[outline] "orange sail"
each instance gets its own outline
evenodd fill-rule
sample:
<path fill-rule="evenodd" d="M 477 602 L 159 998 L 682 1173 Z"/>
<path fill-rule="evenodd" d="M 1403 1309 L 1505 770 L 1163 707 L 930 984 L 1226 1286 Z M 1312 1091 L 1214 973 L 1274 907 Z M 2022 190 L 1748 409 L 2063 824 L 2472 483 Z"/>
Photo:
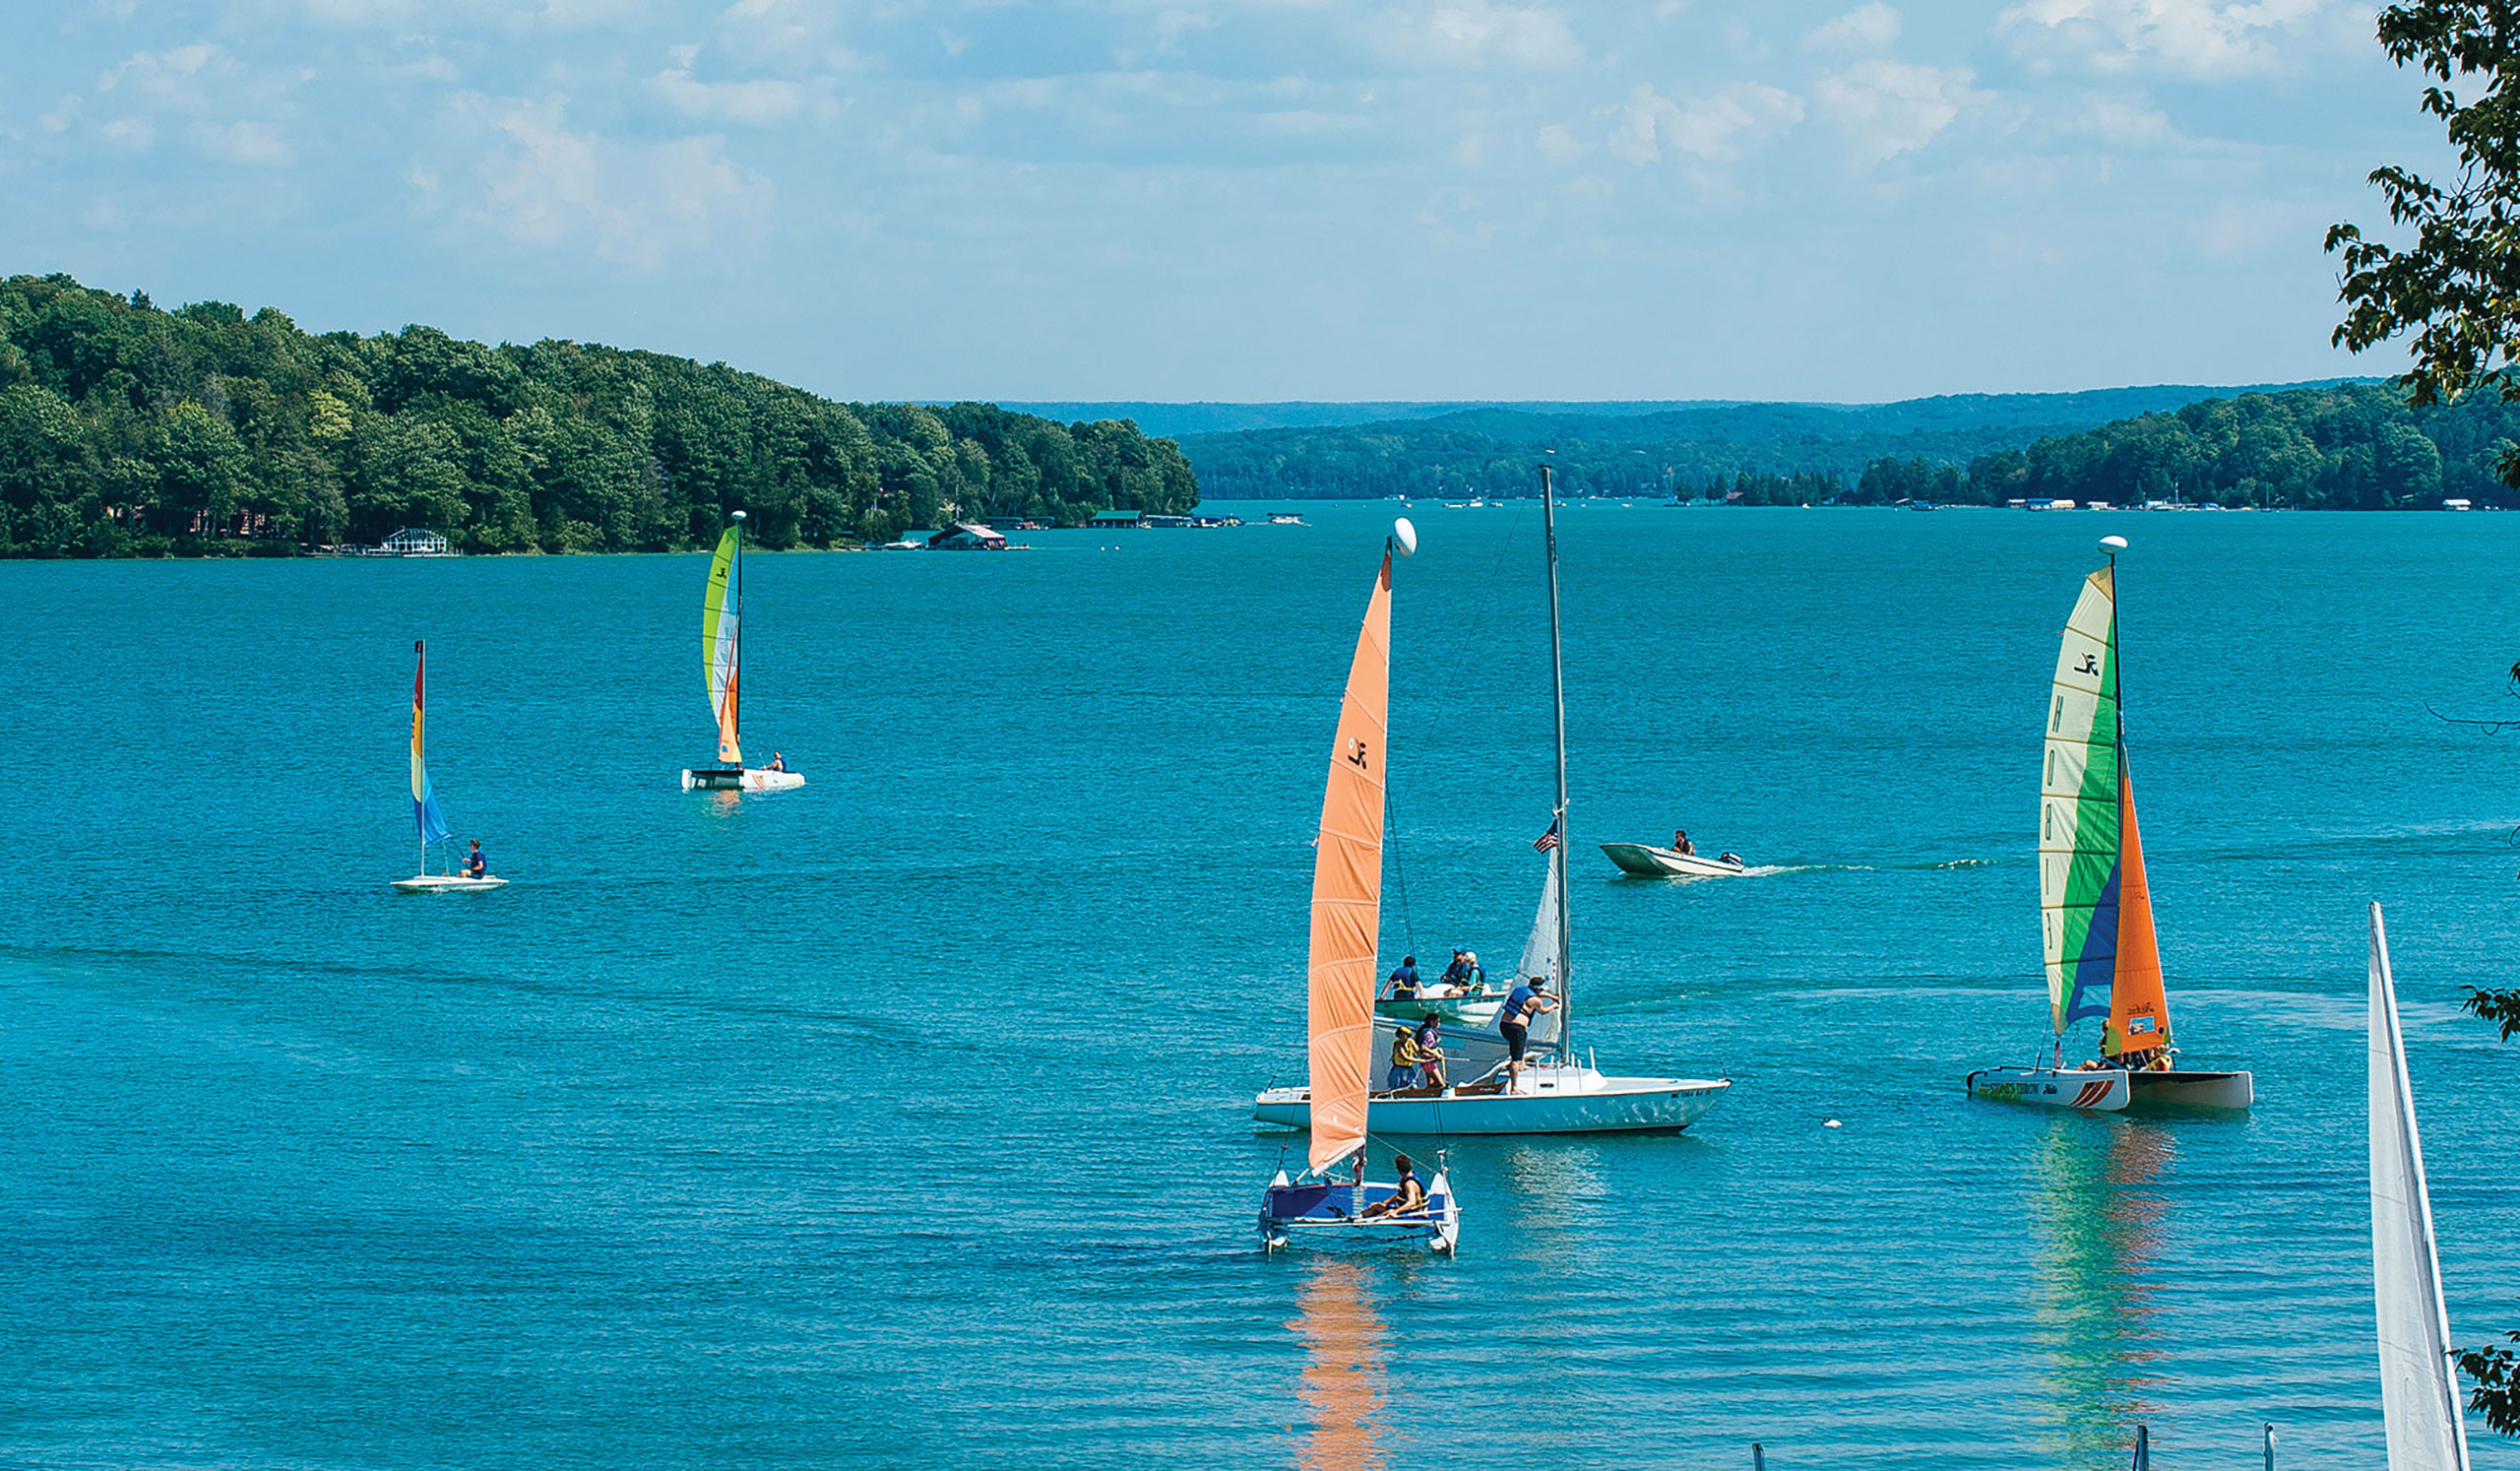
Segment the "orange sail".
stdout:
<path fill-rule="evenodd" d="M 1386 550 L 1364 619 L 1346 689 L 1329 771 L 1316 849 L 1308 970 L 1310 1167 L 1318 1171 L 1363 1146 L 1373 1048 L 1372 1028 L 1385 801 L 1391 558 Z"/>
<path fill-rule="evenodd" d="M 2113 1056 L 2167 1047 L 2171 1039 L 2166 997 L 2131 784 L 2121 760 L 2119 777 L 2120 836 L 2117 929 L 2110 1010 L 2103 1041 L 2104 1054 Z"/>

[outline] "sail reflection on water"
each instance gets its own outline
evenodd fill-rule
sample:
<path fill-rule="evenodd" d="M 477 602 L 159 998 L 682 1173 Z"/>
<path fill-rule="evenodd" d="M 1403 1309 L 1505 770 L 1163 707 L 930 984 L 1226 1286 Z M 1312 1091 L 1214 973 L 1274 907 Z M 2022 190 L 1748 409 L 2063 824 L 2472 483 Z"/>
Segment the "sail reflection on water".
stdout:
<path fill-rule="evenodd" d="M 2135 1120 L 2060 1117 L 2050 1119 L 2034 1153 L 2034 1210 L 2047 1246 L 2039 1257 L 2035 1333 L 2047 1356 L 2048 1454 L 2071 1471 L 2121 1467 L 2137 1422 L 2160 1416 L 2146 1393 L 2160 1382 L 2153 1263 L 2163 1254 L 2166 1209 L 2158 1184 L 2176 1157 L 2175 1137 L 2170 1131 Z"/>
<path fill-rule="evenodd" d="M 1299 1318 L 1292 1325 L 1305 1340 L 1307 1352 L 1297 1390 L 1310 1422 L 1295 1463 L 1304 1471 L 1382 1471 L 1386 1464 L 1382 1441 L 1387 1386 L 1387 1330 L 1377 1311 L 1367 1273 L 1355 1263 L 1332 1257 L 1316 1261 L 1299 1295 Z"/>

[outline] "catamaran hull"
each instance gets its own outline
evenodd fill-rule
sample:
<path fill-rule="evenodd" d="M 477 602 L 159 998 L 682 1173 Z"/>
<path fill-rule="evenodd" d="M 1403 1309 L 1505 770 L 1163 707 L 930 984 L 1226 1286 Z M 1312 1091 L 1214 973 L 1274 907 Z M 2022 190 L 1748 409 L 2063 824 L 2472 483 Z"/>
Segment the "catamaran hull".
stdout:
<path fill-rule="evenodd" d="M 1355 1184 L 1322 1182 L 1294 1184 L 1280 1171 L 1267 1189 L 1257 1222 L 1264 1250 L 1275 1252 L 1300 1240 L 1312 1245 L 1420 1240 L 1430 1251 L 1450 1254 L 1456 1249 L 1460 1231 L 1460 1206 L 1441 1169 L 1423 1186 L 1427 1199 L 1423 1211 L 1410 1216 L 1365 1217 L 1363 1210 L 1396 1194 L 1396 1185 L 1374 1183 Z"/>
<path fill-rule="evenodd" d="M 1374 1096 L 1368 1108 L 1369 1126 L 1376 1135 L 1493 1135 L 1682 1130 L 1696 1120 L 1730 1088 L 1729 1080 L 1606 1078 L 1584 1069 L 1534 1069 L 1526 1077 L 1524 1093 L 1433 1097 Z M 1261 1123 L 1299 1129 L 1310 1127 L 1308 1089 L 1285 1088 L 1266 1091 L 1255 1100 L 1254 1119 Z M 1564 1085 L 1547 1081 L 1549 1073 L 1567 1074 Z"/>
<path fill-rule="evenodd" d="M 1635 876 L 1658 877 L 1703 877 L 1739 875 L 1746 870 L 1741 862 L 1679 853 L 1673 850 L 1633 844 L 1606 843 L 1601 845 L 1602 850 L 1622 871 Z"/>
<path fill-rule="evenodd" d="M 405 893 L 472 892 L 503 887 L 509 880 L 493 876 L 475 878 L 457 875 L 424 875 L 392 881 L 392 888 Z"/>
<path fill-rule="evenodd" d="M 2090 1111 L 2122 1111 L 2130 1099 L 2129 1073 L 2120 1069 L 2087 1070 L 2021 1069 L 1994 1069 L 1974 1070 L 1966 1079 L 1972 1096 L 1998 1101 Z"/>
<path fill-rule="evenodd" d="M 2141 1071 L 2130 1074 L 2131 1107 L 2154 1105 L 2245 1110 L 2253 1104 L 2253 1077 L 2249 1071 Z"/>
<path fill-rule="evenodd" d="M 732 790 L 755 793 L 788 790 L 803 786 L 805 780 L 799 773 L 747 768 L 739 769 L 686 769 L 681 774 L 683 790 Z"/>

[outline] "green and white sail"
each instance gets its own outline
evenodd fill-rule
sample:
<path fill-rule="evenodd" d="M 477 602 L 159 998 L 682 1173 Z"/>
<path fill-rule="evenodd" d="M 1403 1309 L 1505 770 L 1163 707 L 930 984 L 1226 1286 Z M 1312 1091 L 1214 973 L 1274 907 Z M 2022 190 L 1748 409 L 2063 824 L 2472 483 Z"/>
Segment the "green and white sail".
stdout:
<path fill-rule="evenodd" d="M 741 524 L 739 520 L 724 530 L 711 565 L 703 610 L 703 658 L 710 702 L 719 727 L 719 760 L 724 767 L 740 767 L 742 760 L 739 739 L 739 655 Z"/>
<path fill-rule="evenodd" d="M 2121 820 L 2121 753 L 2120 749 L 2113 565 L 2089 574 L 2062 637 L 2046 736 L 2040 834 L 2040 861 L 2044 951 L 2054 1031 L 2061 1035 L 2074 1020 L 2109 1016 L 2117 948 Z"/>

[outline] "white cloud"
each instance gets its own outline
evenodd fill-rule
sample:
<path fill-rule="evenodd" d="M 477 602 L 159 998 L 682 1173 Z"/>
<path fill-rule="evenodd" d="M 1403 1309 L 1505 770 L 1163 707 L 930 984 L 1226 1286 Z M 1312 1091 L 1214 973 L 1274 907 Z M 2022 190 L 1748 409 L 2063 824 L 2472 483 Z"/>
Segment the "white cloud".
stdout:
<path fill-rule="evenodd" d="M 677 111 L 689 117 L 722 119 L 733 123 L 758 126 L 784 121 L 800 111 L 804 91 L 794 82 L 776 80 L 718 82 L 694 81 L 687 60 L 683 66 L 660 72 L 647 84 Z"/>
<path fill-rule="evenodd" d="M 285 164 L 293 160 L 293 150 L 272 124 L 254 121 L 239 121 L 225 124 L 196 122 L 189 131 L 193 144 L 207 155 L 236 162 L 267 166 Z"/>
<path fill-rule="evenodd" d="M 2068 62 L 2108 74 L 2151 67 L 2200 80 L 2221 80 L 2273 70 L 2285 63 L 2289 50 L 2316 32 L 2341 8 L 2327 0 L 2257 0 L 2253 3 L 2220 3 L 2216 0 L 2026 0 L 2000 14 L 1996 31 L 2009 36 L 2018 50 L 2042 63 Z"/>
<path fill-rule="evenodd" d="M 1651 85 L 1636 87 L 1625 103 L 1614 109 L 1615 120 L 1609 146 L 1613 154 L 1639 164 L 1660 160 L 1665 147 L 1704 162 L 1726 162 L 1739 158 L 1744 149 L 1789 130 L 1804 118 L 1804 103 L 1798 96 L 1757 83 L 1735 83 L 1680 102 L 1661 96 Z"/>
<path fill-rule="evenodd" d="M 702 135 L 660 144 L 626 143 L 566 128 L 561 100 L 501 102 L 473 96 L 463 107 L 504 135 L 504 144 L 482 164 L 483 197 L 471 215 L 517 239 L 549 247 L 589 240 L 598 254 L 643 271 L 657 269 L 667 257 L 755 244 L 765 232 L 776 190 L 769 180 L 728 159 L 720 136 Z"/>
<path fill-rule="evenodd" d="M 125 117 L 111 120 L 103 125 L 100 131 L 108 141 L 138 151 L 145 151 L 154 146 L 156 139 L 156 126 L 151 120 L 141 117 Z"/>
<path fill-rule="evenodd" d="M 1846 131 L 1859 161 L 1877 162 L 1925 146 L 1965 111 L 1992 100 L 1991 95 L 1972 90 L 1973 72 L 1965 67 L 1938 68 L 1887 59 L 1864 60 L 1821 79 L 1816 90 L 1821 106 Z"/>
<path fill-rule="evenodd" d="M 1571 66 L 1583 57 L 1583 48 L 1562 15 L 1544 6 L 1516 7 L 1491 4 L 1484 0 L 1468 0 L 1464 3 L 1439 3 L 1422 12 L 1397 12 L 1386 24 L 1380 37 L 1384 50 L 1405 63 L 1475 68 L 1493 66 L 1532 70 L 1554 70 Z"/>
<path fill-rule="evenodd" d="M 1901 32 L 1901 16 L 1897 10 L 1879 0 L 1868 0 L 1864 4 L 1812 30 L 1803 38 L 1804 45 L 1814 49 L 1856 52 L 1877 52 L 1886 50 L 1896 42 Z"/>

